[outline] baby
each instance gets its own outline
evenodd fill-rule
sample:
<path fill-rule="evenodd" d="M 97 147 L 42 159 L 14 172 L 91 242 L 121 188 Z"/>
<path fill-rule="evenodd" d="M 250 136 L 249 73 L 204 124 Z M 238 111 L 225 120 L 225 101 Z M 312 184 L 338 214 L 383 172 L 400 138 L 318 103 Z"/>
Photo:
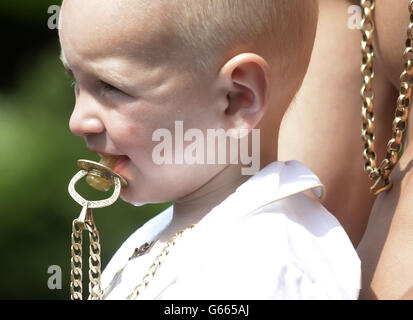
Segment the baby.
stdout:
<path fill-rule="evenodd" d="M 173 201 L 173 205 L 143 225 L 123 243 L 102 274 L 103 298 L 111 299 L 357 299 L 360 280 L 360 262 L 346 234 L 338 222 L 317 200 L 322 194 L 322 185 L 317 177 L 298 161 L 277 162 L 277 141 L 280 122 L 301 84 L 309 63 L 317 25 L 318 3 L 314 0 L 65 0 L 62 7 L 60 25 L 61 57 L 67 71 L 75 77 L 76 103 L 70 121 L 70 128 L 73 133 L 84 138 L 89 149 L 101 155 L 122 156 L 113 169 L 126 178 L 129 184 L 121 193 L 122 200 L 135 205 Z"/>

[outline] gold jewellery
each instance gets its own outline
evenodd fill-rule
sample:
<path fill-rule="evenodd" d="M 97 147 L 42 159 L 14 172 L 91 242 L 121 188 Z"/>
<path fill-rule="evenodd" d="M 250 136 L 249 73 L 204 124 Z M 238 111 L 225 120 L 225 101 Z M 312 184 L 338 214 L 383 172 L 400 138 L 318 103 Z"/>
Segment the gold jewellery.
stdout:
<path fill-rule="evenodd" d="M 151 266 L 150 265 L 148 272 L 144 276 L 141 281 L 126 298 L 128 300 L 132 300 L 136 299 L 142 289 L 146 288 L 148 285 L 150 280 L 154 277 L 160 266 L 168 255 L 171 249 L 175 246 L 177 242 L 182 236 L 185 231 L 192 228 L 196 225 L 191 225 L 184 229 L 180 231 L 173 236 L 167 243 L 160 253 L 155 259 Z"/>
<path fill-rule="evenodd" d="M 92 208 L 99 208 L 109 206 L 115 202 L 118 198 L 122 187 L 127 187 L 128 183 L 125 179 L 110 168 L 110 166 L 114 166 L 118 158 L 114 156 L 104 156 L 99 163 L 87 160 L 78 160 L 77 164 L 82 170 L 77 173 L 71 180 L 69 184 L 68 190 L 73 199 L 83 207 L 79 217 L 73 221 L 72 225 L 71 246 L 71 280 L 70 287 L 72 300 L 82 300 L 82 232 L 85 230 L 89 232 L 89 238 L 90 242 L 89 251 L 89 300 L 102 300 L 104 295 L 101 285 L 101 259 L 100 254 L 101 250 L 99 233 L 94 222 L 92 214 Z M 128 296 L 126 299 L 136 299 L 142 289 L 147 287 L 151 278 L 155 275 L 160 266 L 168 255 L 171 249 L 182 236 L 185 230 L 193 228 L 194 224 L 178 232 L 169 240 L 161 252 L 155 259 L 153 263 L 141 281 Z M 112 185 L 115 185 L 113 195 L 104 200 L 94 201 L 89 201 L 80 196 L 75 189 L 75 184 L 86 175 L 86 182 L 97 190 L 104 191 L 108 191 Z M 153 243 L 150 244 L 146 243 L 137 249 L 130 259 L 143 254 L 151 247 Z"/>
<path fill-rule="evenodd" d="M 102 157 L 101 163 L 85 160 L 78 160 L 77 164 L 82 170 L 77 173 L 71 180 L 69 184 L 68 190 L 73 199 L 83 207 L 79 217 L 73 221 L 72 225 L 71 246 L 71 300 L 82 300 L 82 232 L 86 229 L 89 233 L 89 238 L 90 242 L 89 251 L 89 299 L 94 300 L 100 300 L 102 296 L 102 292 L 100 284 L 101 273 L 100 242 L 99 233 L 94 222 L 92 214 L 92 208 L 99 208 L 108 206 L 112 204 L 118 199 L 122 186 L 127 188 L 127 181 L 106 165 L 108 158 L 117 158 L 115 157 Z M 106 189 L 108 185 L 116 185 L 113 194 L 108 199 L 96 201 L 88 201 L 78 194 L 75 189 L 75 184 L 85 176 L 88 176 L 86 180 L 90 185 L 99 190 Z"/>
<path fill-rule="evenodd" d="M 406 47 L 403 54 L 404 65 L 404 69 L 400 77 L 400 89 L 395 112 L 395 117 L 392 126 L 392 136 L 387 145 L 387 149 L 385 158 L 377 168 L 374 144 L 375 137 L 374 132 L 374 117 L 373 108 L 374 92 L 372 88 L 372 79 L 374 78 L 373 59 L 374 55 L 373 46 L 373 33 L 375 28 L 373 18 L 373 13 L 375 6 L 375 0 L 361 0 L 361 5 L 363 12 L 363 18 L 361 24 L 362 39 L 361 43 L 362 59 L 361 73 L 363 79 L 363 83 L 361 91 L 362 105 L 362 132 L 361 136 L 363 141 L 364 147 L 363 157 L 365 161 L 364 168 L 370 179 L 376 180 L 370 189 L 373 194 L 377 195 L 382 192 L 388 190 L 392 187 L 392 181 L 390 175 L 398 161 L 402 153 L 404 136 L 407 125 L 413 78 L 413 50 L 412 46 L 413 36 L 413 0 L 410 0 L 409 6 L 410 20 L 407 33 Z"/>

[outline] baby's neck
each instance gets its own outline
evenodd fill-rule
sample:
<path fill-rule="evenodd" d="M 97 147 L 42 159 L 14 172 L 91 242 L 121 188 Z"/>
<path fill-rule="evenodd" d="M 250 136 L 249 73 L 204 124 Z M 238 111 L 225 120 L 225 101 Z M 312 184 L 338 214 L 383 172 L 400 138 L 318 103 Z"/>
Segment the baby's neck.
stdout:
<path fill-rule="evenodd" d="M 173 202 L 173 217 L 171 222 L 167 228 L 161 233 L 158 242 L 165 243 L 178 232 L 193 224 L 196 224 L 216 206 L 222 202 L 230 195 L 235 192 L 238 187 L 249 179 L 252 175 L 242 175 L 243 164 L 229 164 L 209 181 L 193 192 Z M 260 145 L 261 145 L 258 171 L 262 169 L 269 164 L 277 160 L 277 136 L 268 136 L 266 140 L 261 139 Z"/>
<path fill-rule="evenodd" d="M 173 212 L 173 217 L 171 222 L 167 228 L 160 234 L 159 242 L 166 242 L 179 231 L 184 229 L 188 226 L 197 223 L 216 206 L 226 199 L 230 195 L 242 184 L 252 176 L 246 175 L 241 175 L 241 167 L 234 165 L 228 165 L 213 178 L 201 187 L 192 193 L 180 199 L 174 201 Z"/>
<path fill-rule="evenodd" d="M 228 165 L 214 177 L 200 188 L 188 195 L 180 199 L 174 201 L 173 210 L 173 217 L 171 222 L 167 228 L 162 233 L 159 239 L 160 242 L 166 242 L 176 233 L 190 225 L 197 223 L 216 206 L 226 199 L 231 194 L 243 183 L 252 176 L 241 175 L 240 167 L 232 165 Z"/>

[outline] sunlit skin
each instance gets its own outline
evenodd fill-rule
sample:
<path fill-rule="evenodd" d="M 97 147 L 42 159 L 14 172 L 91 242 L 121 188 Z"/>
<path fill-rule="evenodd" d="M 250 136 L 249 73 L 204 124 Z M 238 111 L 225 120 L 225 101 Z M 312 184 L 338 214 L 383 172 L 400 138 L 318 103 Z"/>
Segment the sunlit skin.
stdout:
<path fill-rule="evenodd" d="M 409 289 L 413 287 L 413 199 L 412 195 L 413 183 L 411 168 L 413 161 L 413 127 L 409 125 L 407 131 L 406 144 L 403 156 L 391 175 L 394 185 L 391 191 L 379 195 L 374 205 L 365 235 L 357 250 L 363 262 L 363 289 L 361 293 L 361 298 L 396 299 L 412 297 L 411 291 L 406 294 Z M 392 85 L 398 90 L 400 86 L 399 78 L 403 68 L 402 54 L 405 48 L 406 32 L 409 23 L 408 0 L 393 1 L 389 0 L 378 0 L 376 4 L 375 22 L 376 26 L 376 36 L 375 43 L 377 50 L 377 64 L 381 66 Z M 396 98 L 387 108 L 394 110 L 396 103 Z M 390 131 L 390 126 L 386 129 Z"/>
<path fill-rule="evenodd" d="M 314 50 L 308 73 L 294 103 L 285 117 L 281 126 L 279 156 L 281 160 L 296 158 L 307 164 L 320 178 L 327 188 L 323 203 L 341 222 L 357 249 L 362 262 L 362 282 L 361 299 L 395 299 L 412 297 L 412 291 L 404 295 L 413 285 L 413 180 L 409 171 L 412 166 L 413 152 L 413 126 L 408 127 L 407 144 L 402 158 L 392 173 L 393 189 L 374 198 L 370 193 L 371 182 L 363 170 L 361 131 L 361 104 L 360 91 L 362 82 L 360 72 L 361 59 L 360 48 L 361 34 L 359 30 L 349 29 L 347 23 L 350 17 L 348 11 L 349 5 L 359 5 L 361 1 L 321 0 L 319 23 Z M 402 56 L 409 18 L 408 9 L 409 0 L 376 0 L 375 21 L 375 75 L 373 86 L 375 92 L 374 107 L 375 114 L 376 152 L 379 164 L 385 155 L 386 144 L 390 137 L 399 86 L 399 78 L 403 68 Z"/>
<path fill-rule="evenodd" d="M 130 160 L 118 172 L 128 180 L 129 187 L 122 190 L 121 197 L 127 202 L 138 204 L 174 201 L 174 220 L 161 236 L 160 244 L 168 240 L 173 234 L 200 219 L 251 176 L 241 176 L 241 163 L 236 165 L 156 165 L 152 159 L 152 150 L 160 142 L 151 140 L 154 130 L 161 128 L 169 129 L 173 135 L 175 120 L 183 120 L 184 129 L 199 128 L 204 132 L 208 129 L 221 128 L 235 132 L 241 128 L 250 130 L 255 127 L 261 130 L 261 143 L 260 161 L 261 167 L 278 159 L 276 142 L 283 109 L 268 107 L 275 104 L 283 106 L 291 97 L 283 96 L 281 91 L 270 95 L 277 83 L 267 62 L 260 55 L 247 51 L 238 53 L 217 69 L 194 78 L 190 72 L 184 72 L 185 61 L 179 61 L 179 56 L 171 52 L 171 59 L 157 63 L 139 55 L 148 51 L 140 45 L 151 43 L 151 36 L 155 37 L 158 24 L 152 19 L 145 19 L 136 1 L 126 0 L 103 1 L 99 0 L 73 0 L 64 2 L 62 7 L 60 37 L 63 63 L 76 82 L 75 88 L 76 102 L 70 120 L 70 131 L 84 139 L 89 149 L 102 154 L 126 155 Z M 157 11 L 153 15 L 162 15 L 163 7 L 152 9 Z"/>
<path fill-rule="evenodd" d="M 351 5 L 360 3 L 340 0 L 321 0 L 319 22 L 313 53 L 308 72 L 302 86 L 284 119 L 280 130 L 279 153 L 279 160 L 299 159 L 317 174 L 327 189 L 322 203 L 340 222 L 348 234 L 354 246 L 358 245 L 367 225 L 370 212 L 375 198 L 369 191 L 371 183 L 363 169 L 364 161 L 362 157 L 363 147 L 361 140 L 361 100 L 360 96 L 361 82 L 360 68 L 361 64 L 360 44 L 361 34 L 359 30 L 347 28 L 350 16 L 347 10 Z M 379 158 L 384 156 L 386 142 L 390 135 L 393 112 L 391 108 L 396 100 L 395 91 L 380 68 L 376 68 L 374 87 L 376 92 L 375 107 L 376 131 L 376 150 Z"/>

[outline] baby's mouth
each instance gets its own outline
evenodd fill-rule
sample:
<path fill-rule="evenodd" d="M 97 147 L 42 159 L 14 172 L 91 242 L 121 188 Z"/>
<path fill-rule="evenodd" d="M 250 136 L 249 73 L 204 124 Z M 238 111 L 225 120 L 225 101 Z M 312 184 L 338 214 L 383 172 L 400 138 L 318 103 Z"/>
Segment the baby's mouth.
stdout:
<path fill-rule="evenodd" d="M 112 169 L 113 169 L 116 164 L 119 160 L 121 156 L 117 155 L 105 155 L 99 154 L 101 157 L 100 163 Z"/>
<path fill-rule="evenodd" d="M 116 155 L 104 154 L 98 153 L 101 158 L 100 164 L 109 168 L 119 174 L 123 167 L 128 163 L 130 159 L 125 155 Z M 102 191 L 108 191 L 111 185 L 110 181 L 107 180 L 99 175 L 89 174 L 86 179 L 87 183 L 96 189 Z"/>
<path fill-rule="evenodd" d="M 129 157 L 125 155 L 120 155 L 122 156 L 116 156 L 116 161 L 112 169 L 116 172 L 116 173 L 121 174 L 120 171 L 129 163 L 130 159 Z"/>
<path fill-rule="evenodd" d="M 130 159 L 128 156 L 124 155 L 116 155 L 102 154 L 98 153 L 101 157 L 100 163 L 110 168 L 114 171 L 120 174 L 119 172 L 126 164 Z"/>

